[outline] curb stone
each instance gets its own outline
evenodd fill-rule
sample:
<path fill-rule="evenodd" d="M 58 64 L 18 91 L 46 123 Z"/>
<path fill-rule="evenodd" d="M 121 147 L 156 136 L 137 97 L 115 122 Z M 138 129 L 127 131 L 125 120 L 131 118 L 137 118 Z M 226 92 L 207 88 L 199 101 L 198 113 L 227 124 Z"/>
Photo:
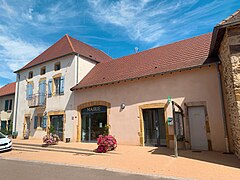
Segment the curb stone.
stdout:
<path fill-rule="evenodd" d="M 41 164 L 47 164 L 61 166 L 77 167 L 82 168 L 87 168 L 91 169 L 100 170 L 111 172 L 121 173 L 126 174 L 138 175 L 143 176 L 148 176 L 156 179 L 158 178 L 162 178 L 166 180 L 193 180 L 193 179 L 177 177 L 169 176 L 165 176 L 154 174 L 146 174 L 132 171 L 128 171 L 112 168 L 105 168 L 92 166 L 86 165 L 79 165 L 64 163 L 49 162 L 45 161 L 30 160 L 26 160 L 15 158 L 8 158 L 0 156 L 0 159 L 12 161 L 29 162 Z"/>

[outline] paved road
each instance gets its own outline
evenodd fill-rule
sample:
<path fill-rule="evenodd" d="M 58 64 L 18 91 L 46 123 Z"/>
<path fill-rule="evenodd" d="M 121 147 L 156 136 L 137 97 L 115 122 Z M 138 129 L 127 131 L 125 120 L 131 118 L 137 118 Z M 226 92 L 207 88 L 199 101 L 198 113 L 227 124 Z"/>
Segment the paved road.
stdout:
<path fill-rule="evenodd" d="M 168 178 L 162 178 L 152 177 L 140 175 L 130 174 L 115 172 L 104 170 L 100 170 L 88 168 L 59 165 L 57 165 L 44 163 L 32 162 L 20 161 L 0 159 L 0 179 L 3 180 L 66 180 L 73 180 L 77 179 L 86 180 L 90 179 L 99 180 L 103 179 L 106 180 L 120 180 L 124 179 L 137 180 L 151 180 L 155 179 L 166 180 L 171 180 Z"/>

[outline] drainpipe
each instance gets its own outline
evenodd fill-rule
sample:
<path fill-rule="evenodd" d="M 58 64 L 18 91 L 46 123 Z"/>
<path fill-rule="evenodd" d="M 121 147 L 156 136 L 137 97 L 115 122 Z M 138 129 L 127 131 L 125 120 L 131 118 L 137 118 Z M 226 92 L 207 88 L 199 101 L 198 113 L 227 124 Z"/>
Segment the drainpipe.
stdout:
<path fill-rule="evenodd" d="M 224 101 L 224 97 L 222 87 L 223 89 L 222 82 L 222 78 L 219 66 L 219 63 L 216 63 L 217 70 L 218 74 L 219 87 L 219 91 L 221 98 L 221 102 L 222 114 L 223 118 L 224 132 L 225 141 L 226 151 L 228 153 L 230 152 L 229 147 L 229 142 L 228 133 L 227 126 L 226 115 L 226 111 Z"/>
<path fill-rule="evenodd" d="M 78 72 L 79 64 L 79 54 L 77 54 L 77 71 L 76 75 L 77 73 L 76 81 L 76 85 L 78 82 L 78 74 L 79 70 Z"/>
<path fill-rule="evenodd" d="M 76 75 L 77 73 L 76 80 L 76 85 L 78 82 L 79 68 L 79 54 L 77 54 L 77 70 Z M 78 116 L 77 130 L 77 142 L 81 141 L 80 140 L 80 130 L 79 128 L 80 124 L 79 126 L 80 121 L 79 123 L 79 118 Z M 75 97 L 74 99 L 74 108 L 75 106 Z M 76 94 L 76 92 L 74 93 L 74 92 L 71 92 L 75 94 L 74 95 Z"/>
<path fill-rule="evenodd" d="M 19 87 L 20 75 L 21 74 L 17 73 L 17 89 L 15 101 L 16 105 L 15 109 L 14 110 L 15 114 L 14 118 L 15 116 L 14 121 L 14 132 L 16 132 L 17 126 L 17 114 L 18 106 L 19 92 Z"/>

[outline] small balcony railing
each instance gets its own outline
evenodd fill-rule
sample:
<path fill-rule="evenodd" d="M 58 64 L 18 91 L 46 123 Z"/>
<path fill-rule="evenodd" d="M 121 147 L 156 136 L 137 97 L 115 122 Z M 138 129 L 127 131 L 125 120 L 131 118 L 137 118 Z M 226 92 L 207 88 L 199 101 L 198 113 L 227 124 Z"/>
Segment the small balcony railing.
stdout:
<path fill-rule="evenodd" d="M 30 108 L 39 107 L 45 107 L 46 105 L 46 94 L 42 94 L 38 93 L 37 94 L 33 94 L 28 100 L 28 105 Z"/>

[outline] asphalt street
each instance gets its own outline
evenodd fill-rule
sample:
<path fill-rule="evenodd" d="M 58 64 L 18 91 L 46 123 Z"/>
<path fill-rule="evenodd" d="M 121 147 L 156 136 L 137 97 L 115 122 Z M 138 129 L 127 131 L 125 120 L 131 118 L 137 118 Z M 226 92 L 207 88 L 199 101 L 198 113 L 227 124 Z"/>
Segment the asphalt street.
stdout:
<path fill-rule="evenodd" d="M 166 180 L 170 180 L 170 178 L 164 178 L 157 177 L 147 176 L 135 174 L 122 173 L 106 170 L 101 170 L 82 167 L 78 167 L 63 165 L 59 165 L 36 162 L 23 161 L 13 160 L 6 160 L 0 158 L 0 179 L 3 180 L 60 180 L 71 180 L 80 179 L 84 180 L 86 179 L 103 180 L 101 179 L 108 180 L 120 180 L 124 179 L 137 180 L 151 180 L 155 179 Z"/>

